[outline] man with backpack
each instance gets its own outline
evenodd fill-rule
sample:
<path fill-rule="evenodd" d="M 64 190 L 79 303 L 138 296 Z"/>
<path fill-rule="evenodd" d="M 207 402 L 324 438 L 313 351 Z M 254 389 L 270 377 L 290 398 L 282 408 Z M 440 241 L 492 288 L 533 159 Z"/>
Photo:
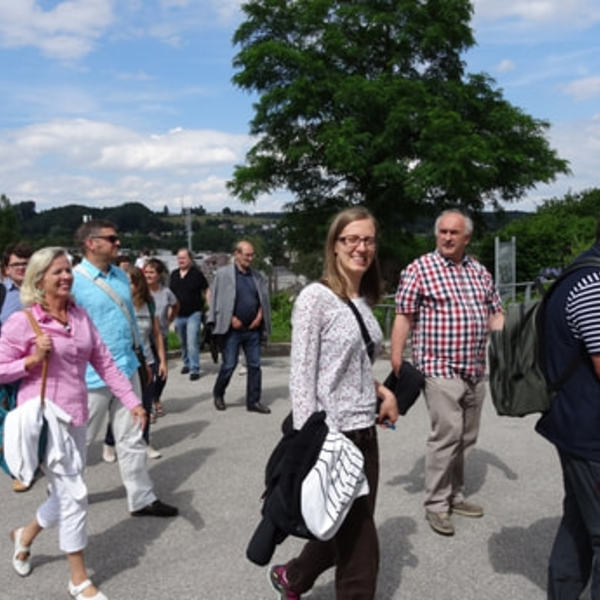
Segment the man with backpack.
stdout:
<path fill-rule="evenodd" d="M 425 375 L 424 393 L 431 423 L 425 462 L 425 515 L 432 529 L 439 534 L 449 536 L 454 534 L 451 513 L 469 517 L 482 517 L 483 508 L 466 500 L 463 494 L 464 462 L 466 455 L 474 446 L 477 439 L 481 410 L 485 393 L 484 375 L 486 342 L 488 331 L 502 328 L 504 320 L 500 299 L 495 289 L 491 275 L 481 264 L 465 253 L 473 228 L 471 219 L 457 210 L 447 210 L 438 217 L 435 224 L 436 249 L 416 259 L 402 272 L 396 296 L 396 316 L 391 338 L 391 359 L 393 371 L 398 375 L 408 336 L 412 329 L 413 364 Z"/>
<path fill-rule="evenodd" d="M 593 246 L 577 258 L 575 262 L 586 261 L 585 265 L 571 272 L 554 287 L 545 305 L 541 318 L 543 341 L 542 365 L 549 383 L 562 379 L 562 384 L 553 397 L 549 409 L 537 423 L 536 430 L 557 447 L 562 470 L 565 495 L 563 503 L 563 514 L 550 556 L 548 574 L 548 599 L 553 600 L 564 598 L 579 598 L 585 588 L 591 575 L 591 598 L 600 598 L 600 265 L 590 265 L 590 259 L 600 260 L 600 220 Z M 570 376 L 563 376 L 567 370 Z"/>

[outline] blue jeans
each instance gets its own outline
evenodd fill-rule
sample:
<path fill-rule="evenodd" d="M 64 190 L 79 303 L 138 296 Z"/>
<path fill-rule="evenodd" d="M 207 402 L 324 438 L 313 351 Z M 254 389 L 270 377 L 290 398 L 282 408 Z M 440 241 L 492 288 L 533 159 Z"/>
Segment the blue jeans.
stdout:
<path fill-rule="evenodd" d="M 242 347 L 246 358 L 247 371 L 246 394 L 246 402 L 247 406 L 258 403 L 261 395 L 261 369 L 260 365 L 261 355 L 260 343 L 261 337 L 260 330 L 242 331 L 231 329 L 224 336 L 222 354 L 223 360 L 213 390 L 213 396 L 224 396 L 225 390 L 230 380 L 238 361 L 239 348 Z"/>
<path fill-rule="evenodd" d="M 199 373 L 200 368 L 199 345 L 202 313 L 198 311 L 188 316 L 178 316 L 175 320 L 175 330 L 180 340 L 182 353 L 183 366 L 187 367 L 192 374 Z"/>
<path fill-rule="evenodd" d="M 559 450 L 564 482 L 563 516 L 554 542 L 549 562 L 548 579 L 548 599 L 553 600 L 573 599 L 579 598 L 591 577 L 591 600 L 600 600 L 600 497 L 598 493 L 600 486 L 600 463 L 577 458 Z"/>

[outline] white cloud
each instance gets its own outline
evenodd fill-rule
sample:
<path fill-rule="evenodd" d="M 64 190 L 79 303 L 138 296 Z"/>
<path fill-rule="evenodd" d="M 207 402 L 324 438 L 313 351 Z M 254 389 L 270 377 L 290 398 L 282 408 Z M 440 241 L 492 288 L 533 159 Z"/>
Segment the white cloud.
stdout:
<path fill-rule="evenodd" d="M 63 60 L 74 60 L 86 55 L 93 49 L 95 41 L 104 33 L 114 20 L 111 0 L 71 0 L 60 2 L 48 10 L 44 10 L 36 0 L 20 0 L 12 2 L 0 2 L 0 45 L 9 48 L 32 46 L 39 48 L 45 55 Z"/>
<path fill-rule="evenodd" d="M 563 91 L 577 101 L 583 101 L 588 100 L 596 96 L 600 95 L 600 76 L 590 76 L 575 80 L 563 86 Z"/>
<path fill-rule="evenodd" d="M 139 201 L 158 211 L 166 204 L 175 211 L 182 203 L 186 206 L 202 205 L 209 210 L 219 210 L 225 206 L 248 209 L 230 196 L 225 184 L 231 176 L 233 165 L 241 161 L 251 142 L 250 137 L 209 130 L 173 129 L 165 133 L 146 135 L 125 127 L 84 119 L 58 119 L 40 123 L 0 135 L 0 171 L 3 183 L 3 190 L 13 203 L 34 199 L 39 210 L 72 203 L 106 206 L 116 205 L 128 201 Z"/>
<path fill-rule="evenodd" d="M 564 122 L 551 128 L 549 136 L 551 146 L 556 149 L 559 155 L 569 161 L 572 174 L 561 176 L 554 182 L 537 186 L 524 200 L 511 206 L 525 210 L 534 210 L 546 200 L 552 198 L 560 198 L 569 192 L 576 193 L 589 189 L 598 187 L 598 174 L 600 170 L 600 114 L 586 120 Z"/>
<path fill-rule="evenodd" d="M 503 73 L 515 69 L 515 63 L 511 60 L 507 59 L 503 59 L 496 67 L 496 71 Z"/>

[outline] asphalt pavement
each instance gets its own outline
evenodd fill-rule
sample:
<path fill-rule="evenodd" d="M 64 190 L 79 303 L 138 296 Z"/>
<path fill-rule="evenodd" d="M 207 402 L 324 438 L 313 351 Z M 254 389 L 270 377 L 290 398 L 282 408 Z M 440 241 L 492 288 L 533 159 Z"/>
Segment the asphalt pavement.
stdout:
<path fill-rule="evenodd" d="M 89 490 L 89 542 L 85 557 L 94 579 L 110 600 L 227 600 L 233 598 L 255 600 L 275 597 L 266 580 L 266 571 L 245 559 L 245 548 L 258 522 L 265 462 L 280 436 L 280 424 L 290 408 L 287 385 L 290 359 L 286 356 L 265 356 L 263 366 L 263 402 L 273 410 L 269 416 L 246 412 L 244 403 L 245 377 L 235 372 L 226 395 L 227 411 L 214 410 L 211 391 L 218 368 L 203 354 L 204 376 L 194 382 L 180 373 L 180 360 L 170 360 L 169 380 L 164 395 L 165 415 L 152 427 L 152 443 L 164 456 L 148 463 L 158 497 L 179 507 L 180 515 L 174 518 L 129 517 L 117 465 L 102 462 L 100 439 L 91 446 L 86 477 Z M 533 431 L 535 417 L 516 419 L 496 416 L 489 397 L 485 404 L 479 441 L 466 464 L 466 494 L 484 506 L 486 514 L 481 520 L 454 516 L 456 535 L 448 539 L 432 532 L 423 517 L 424 453 L 428 424 L 424 403 L 421 398 L 394 430 L 379 430 L 381 469 L 376 515 L 381 553 L 377 600 L 469 600 L 544 599 L 547 560 L 560 515 L 561 495 L 560 471 L 555 449 Z M 9 477 L 1 478 L 3 559 L 0 563 L 0 600 L 42 600 L 67 598 L 68 567 L 64 555 L 59 551 L 56 529 L 41 533 L 33 548 L 33 573 L 22 579 L 12 569 L 9 530 L 30 520 L 46 494 L 43 478 L 28 493 L 16 494 L 11 490 Z M 333 599 L 333 570 L 321 576 L 309 597 L 315 600 Z M 298 553 L 303 541 L 288 537 L 277 549 L 273 561 L 282 562 Z M 389 369 L 387 360 L 379 360 L 374 368 L 381 378 Z"/>

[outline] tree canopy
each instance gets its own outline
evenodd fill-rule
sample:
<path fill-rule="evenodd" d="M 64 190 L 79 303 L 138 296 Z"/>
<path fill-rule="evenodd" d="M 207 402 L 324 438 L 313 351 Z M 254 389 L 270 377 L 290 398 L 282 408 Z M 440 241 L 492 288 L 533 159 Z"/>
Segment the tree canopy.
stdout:
<path fill-rule="evenodd" d="M 461 54 L 475 43 L 469 23 L 473 9 L 469 0 L 248 0 L 242 7 L 246 17 L 232 38 L 240 49 L 234 60 L 236 86 L 259 94 L 250 128 L 257 141 L 247 154 L 245 164 L 236 166 L 229 188 L 242 201 L 253 202 L 261 194 L 284 188 L 292 192 L 290 228 L 291 242 L 314 243 L 320 245 L 327 216 L 344 206 L 360 203 L 368 207 L 389 232 L 399 233 L 406 222 L 452 204 L 473 212 L 520 198 L 537 183 L 551 181 L 557 173 L 568 172 L 567 162 L 559 158 L 544 137 L 549 123 L 532 117 L 508 103 L 487 74 L 466 74 Z"/>

